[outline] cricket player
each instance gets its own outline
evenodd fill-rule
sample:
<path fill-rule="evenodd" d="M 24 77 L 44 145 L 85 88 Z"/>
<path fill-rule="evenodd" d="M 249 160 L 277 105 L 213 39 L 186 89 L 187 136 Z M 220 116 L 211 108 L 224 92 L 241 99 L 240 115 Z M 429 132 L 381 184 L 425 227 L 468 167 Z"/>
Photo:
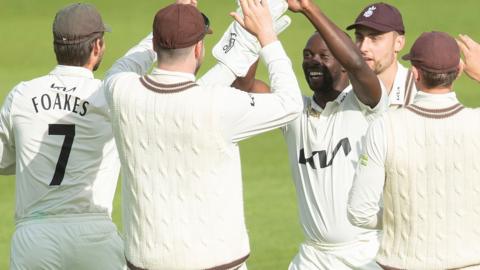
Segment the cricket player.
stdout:
<path fill-rule="evenodd" d="M 238 142 L 249 137 L 281 126 L 297 117 L 301 110 L 301 94 L 289 60 L 276 36 L 269 10 L 269 1 L 241 0 L 244 18 L 236 13 L 235 18 L 258 39 L 261 47 L 260 54 L 267 64 L 271 80 L 272 93 L 259 95 L 246 93 L 223 85 L 220 81 L 231 78 L 225 85 L 230 85 L 237 76 L 229 69 L 218 66 L 198 82 L 194 77 L 204 58 L 204 38 L 210 31 L 208 19 L 193 6 L 185 5 L 170 5 L 158 11 L 153 21 L 153 44 L 159 64 L 147 75 L 151 63 L 148 58 L 136 62 L 139 69 L 133 73 L 123 67 L 143 51 L 130 51 L 113 66 L 106 78 L 105 91 L 112 114 L 113 127 L 122 165 L 123 187 L 123 219 L 125 235 L 125 253 L 129 269 L 246 269 L 245 263 L 250 253 L 248 237 L 244 219 L 240 160 Z M 225 47 L 229 52 L 235 48 Z M 235 45 L 243 41 L 236 40 Z"/>
<path fill-rule="evenodd" d="M 460 60 L 460 50 L 455 40 L 444 32 L 428 32 L 422 34 L 414 43 L 409 53 L 402 58 L 411 62 L 413 75 L 420 92 L 415 97 L 413 103 L 401 109 L 389 112 L 373 122 L 368 131 L 353 186 L 351 191 L 348 208 L 349 218 L 353 224 L 366 228 L 384 229 L 383 238 L 376 260 L 386 269 L 480 269 L 480 232 L 478 224 L 480 220 L 480 182 L 478 181 L 480 169 L 477 158 L 480 147 L 480 110 L 465 108 L 458 100 L 452 86 L 461 69 Z M 384 207 L 378 204 L 383 193 Z M 469 70 L 470 74 L 474 74 L 474 70 Z M 479 63 L 478 57 L 474 62 Z"/>
<path fill-rule="evenodd" d="M 103 94 L 100 90 L 101 81 L 94 78 L 93 73 L 100 65 L 105 49 L 104 32 L 109 31 L 97 10 L 89 4 L 72 4 L 62 9 L 56 14 L 53 24 L 53 45 L 58 64 L 49 74 L 29 81 L 19 83 L 7 96 L 0 112 L 0 170 L 2 174 L 16 174 L 16 229 L 12 239 L 10 269 L 126 269 L 122 241 L 111 218 L 112 204 L 120 165 L 113 137 L 108 108 Z"/>
<path fill-rule="evenodd" d="M 57 12 L 53 25 L 53 43 L 58 65 L 48 75 L 18 84 L 8 95 L 0 112 L 0 174 L 16 174 L 16 229 L 12 240 L 10 269 L 126 269 L 122 239 L 118 235 L 116 227 L 111 219 L 112 202 L 116 187 L 120 164 L 113 136 L 109 111 L 101 85 L 101 81 L 94 78 L 93 73 L 100 65 L 105 49 L 104 32 L 110 30 L 104 24 L 100 15 L 93 6 L 86 4 L 72 4 Z M 148 48 L 152 63 L 155 55 L 150 37 L 141 42 L 137 47 Z M 136 70 L 136 60 L 133 56 L 133 62 L 124 63 L 125 70 Z"/>
<path fill-rule="evenodd" d="M 318 31 L 308 41 L 303 53 L 303 68 L 306 80 L 314 92 L 313 97 L 303 97 L 304 109 L 300 117 L 286 125 L 283 130 L 288 147 L 290 164 L 296 189 L 301 223 L 305 238 L 298 253 L 289 266 L 289 270 L 307 269 L 380 269 L 373 259 L 379 247 L 377 230 L 361 229 L 351 225 L 347 217 L 347 209 L 348 193 L 351 187 L 360 150 L 361 143 L 370 122 L 387 110 L 388 105 L 387 95 L 381 84 L 380 80 L 364 60 L 359 50 L 347 36 L 325 16 L 318 6 L 312 0 L 288 0 L 290 10 L 303 13 Z"/>
<path fill-rule="evenodd" d="M 370 67 L 382 81 L 389 95 L 389 102 L 390 108 L 399 108 L 407 105 L 411 103 L 417 91 L 411 71 L 406 68 L 397 60 L 398 54 L 403 48 L 405 43 L 405 30 L 401 14 L 398 9 L 393 6 L 386 3 L 373 3 L 364 8 L 357 17 L 354 23 L 346 28 L 349 30 L 355 29 L 355 43 L 360 50 L 364 59 Z"/>

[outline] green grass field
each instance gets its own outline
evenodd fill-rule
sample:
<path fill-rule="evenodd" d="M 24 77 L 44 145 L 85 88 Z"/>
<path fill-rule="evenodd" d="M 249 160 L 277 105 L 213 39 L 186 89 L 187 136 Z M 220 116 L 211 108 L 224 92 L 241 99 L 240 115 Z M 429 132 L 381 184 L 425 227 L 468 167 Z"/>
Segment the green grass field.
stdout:
<path fill-rule="evenodd" d="M 295 254 L 298 246 L 303 238 L 298 220 L 295 194 L 288 167 L 286 146 L 279 132 L 275 131 L 241 143 L 246 217 L 251 241 L 251 256 L 248 262 L 249 269 L 285 269 Z M 57 10 L 70 2 L 55 0 L 38 1 L 32 0 L 0 0 L 0 101 L 18 82 L 46 74 L 56 65 L 52 45 L 51 23 Z M 421 32 L 435 30 L 445 31 L 453 35 L 467 34 L 480 41 L 479 13 L 480 5 L 479 0 L 461 0 L 457 1 L 441 0 L 396 0 L 388 2 L 398 7 L 402 12 L 406 26 L 407 44 L 403 52 L 407 51 L 413 41 Z M 135 44 L 150 31 L 153 16 L 157 10 L 174 0 L 143 0 L 138 1 L 116 0 L 91 0 L 103 14 L 104 20 L 112 27 L 113 32 L 106 35 L 107 51 L 102 65 L 95 77 L 102 78 L 107 68 L 129 48 Z M 8 269 L 10 239 L 14 229 L 15 186 L 14 177 L 0 177 L 0 269 Z M 305 94 L 310 94 L 301 70 L 302 49 L 313 28 L 302 16 L 292 13 L 293 25 L 280 37 L 292 61 L 300 83 Z M 200 9 L 209 16 L 214 30 L 214 35 L 208 37 L 206 41 L 208 52 L 220 37 L 226 27 L 231 20 L 227 13 L 235 9 L 235 0 L 198 0 Z M 316 1 L 323 9 L 342 29 L 353 21 L 362 8 L 371 2 L 363 0 L 342 0 L 328 1 Z M 467 106 L 480 106 L 480 85 L 463 76 L 455 85 L 460 98 Z M 118 191 L 114 204 L 114 219 L 121 229 L 120 203 L 120 195 Z M 214 62 L 209 53 L 201 72 L 205 72 Z M 265 69 L 261 68 L 258 75 L 267 80 Z"/>

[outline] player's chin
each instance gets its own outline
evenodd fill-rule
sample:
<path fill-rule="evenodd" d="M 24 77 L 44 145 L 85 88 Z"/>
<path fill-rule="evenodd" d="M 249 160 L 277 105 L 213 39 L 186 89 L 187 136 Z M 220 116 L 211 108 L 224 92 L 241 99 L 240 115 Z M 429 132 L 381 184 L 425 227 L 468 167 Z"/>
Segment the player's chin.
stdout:
<path fill-rule="evenodd" d="M 366 63 L 370 68 L 370 69 L 375 70 L 376 68 L 376 64 L 374 60 L 370 59 L 364 59 L 364 60 Z"/>
<path fill-rule="evenodd" d="M 323 88 L 325 84 L 324 78 L 325 77 L 321 76 L 317 78 L 309 78 L 308 77 L 307 82 L 311 90 L 315 91 Z"/>

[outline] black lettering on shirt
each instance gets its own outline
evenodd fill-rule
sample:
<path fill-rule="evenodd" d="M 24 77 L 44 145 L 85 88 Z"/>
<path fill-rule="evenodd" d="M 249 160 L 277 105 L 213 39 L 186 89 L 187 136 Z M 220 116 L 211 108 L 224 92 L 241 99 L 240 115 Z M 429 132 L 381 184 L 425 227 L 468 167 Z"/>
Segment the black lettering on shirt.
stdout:
<path fill-rule="evenodd" d="M 45 94 L 41 96 L 41 103 L 44 110 L 49 110 L 51 107 L 51 100 L 49 95 L 47 94 Z"/>
<path fill-rule="evenodd" d="M 304 149 L 301 149 L 299 153 L 299 163 L 302 164 L 306 164 L 308 163 L 313 169 L 317 169 L 315 163 L 314 157 L 318 155 L 319 165 L 320 163 L 320 168 L 325 168 L 331 166 L 336 155 L 338 151 L 342 148 L 345 155 L 346 157 L 351 151 L 351 146 L 348 138 L 343 138 L 338 142 L 333 151 L 332 154 L 330 161 L 327 164 L 327 154 L 325 150 L 317 151 L 313 151 L 311 157 L 305 157 L 305 153 Z"/>
<path fill-rule="evenodd" d="M 53 104 L 53 108 L 54 110 L 57 106 L 61 111 L 62 108 L 59 94 L 57 92 L 55 99 L 54 106 Z"/>
<path fill-rule="evenodd" d="M 85 116 L 87 114 L 90 103 L 88 101 L 84 101 L 80 98 L 76 97 L 63 93 L 55 92 L 57 93 L 43 94 L 40 96 L 36 96 L 32 97 L 32 103 L 35 113 L 39 113 L 42 108 L 44 112 L 45 111 L 54 110 L 62 110 L 75 113 L 81 116 Z M 53 101 L 53 107 L 52 104 L 52 99 Z"/>
<path fill-rule="evenodd" d="M 87 113 L 87 105 L 89 105 L 89 102 L 88 101 L 84 101 L 82 105 L 83 111 L 79 113 L 82 117 L 83 116 Z"/>
<path fill-rule="evenodd" d="M 36 113 L 38 113 L 38 103 L 36 102 L 36 98 L 38 97 L 33 97 L 32 100 L 33 105 Z"/>
<path fill-rule="evenodd" d="M 78 107 L 81 105 L 79 104 L 80 98 L 76 97 L 75 97 L 74 106 L 72 111 L 76 113 L 78 113 L 77 108 Z"/>

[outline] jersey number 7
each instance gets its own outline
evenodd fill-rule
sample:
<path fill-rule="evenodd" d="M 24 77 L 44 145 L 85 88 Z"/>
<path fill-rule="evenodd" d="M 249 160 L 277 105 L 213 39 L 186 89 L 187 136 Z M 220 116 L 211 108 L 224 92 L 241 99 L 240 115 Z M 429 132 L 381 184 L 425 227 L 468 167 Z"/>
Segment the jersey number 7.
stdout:
<path fill-rule="evenodd" d="M 53 177 L 51 181 L 50 186 L 55 186 L 60 185 L 64 178 L 66 168 L 69 157 L 71 150 L 75 134 L 75 125 L 71 124 L 49 124 L 49 128 L 48 133 L 50 135 L 63 135 L 65 136 L 60 153 L 60 155 L 56 167 Z"/>

